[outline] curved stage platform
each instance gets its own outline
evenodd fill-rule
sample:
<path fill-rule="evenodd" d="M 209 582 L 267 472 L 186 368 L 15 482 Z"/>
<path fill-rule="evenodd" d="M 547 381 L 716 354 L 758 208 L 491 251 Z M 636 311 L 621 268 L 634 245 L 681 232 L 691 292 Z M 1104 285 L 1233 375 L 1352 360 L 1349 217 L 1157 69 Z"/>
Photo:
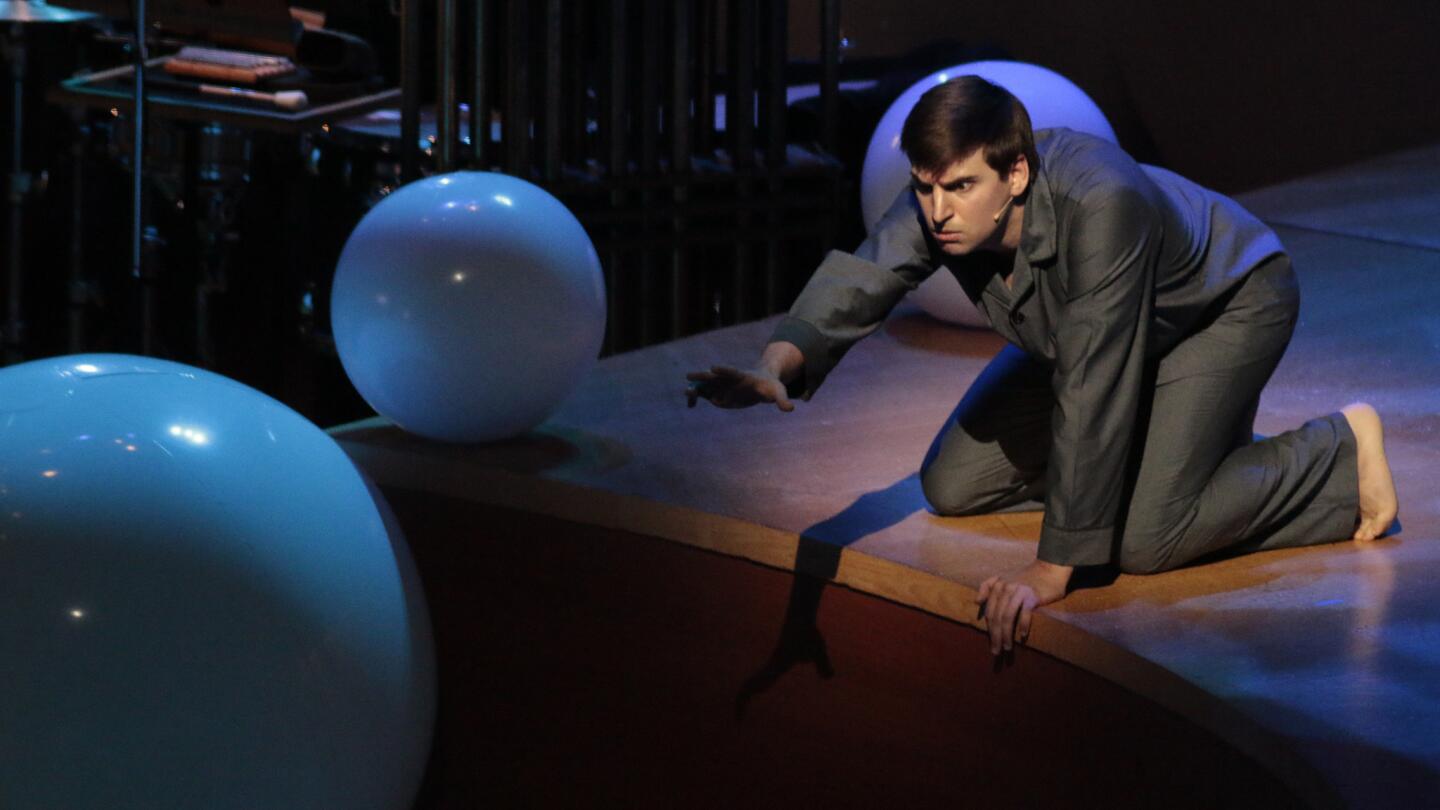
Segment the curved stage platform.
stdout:
<path fill-rule="evenodd" d="M 684 407 L 684 372 L 718 363 L 749 363 L 774 325 L 773 318 L 605 359 L 553 419 L 524 439 L 484 446 L 449 446 L 411 438 L 376 418 L 331 432 L 392 499 L 426 579 L 440 645 L 442 711 L 426 806 L 461 806 L 460 795 L 533 805 L 624 802 L 628 804 L 865 805 L 966 801 L 1027 805 L 1389 807 L 1440 802 L 1440 621 L 1433 618 L 1440 589 L 1440 504 L 1430 483 L 1440 425 L 1440 259 L 1433 230 L 1440 217 L 1440 149 L 1429 149 L 1258 192 L 1242 200 L 1278 228 L 1302 280 L 1301 326 L 1262 403 L 1256 431 L 1274 433 L 1363 397 L 1383 414 L 1405 530 L 1369 545 L 1349 542 L 1228 559 L 1158 575 L 1088 583 L 1038 614 L 1029 645 L 995 666 L 977 620 L 973 589 L 988 575 L 1034 558 L 1040 512 L 944 519 L 927 511 L 915 473 L 933 433 L 1000 343 L 995 335 L 947 327 L 902 306 L 875 336 L 858 344 L 812 401 L 791 412 Z M 1377 179 L 1409 216 L 1347 229 L 1370 198 L 1345 194 Z"/>

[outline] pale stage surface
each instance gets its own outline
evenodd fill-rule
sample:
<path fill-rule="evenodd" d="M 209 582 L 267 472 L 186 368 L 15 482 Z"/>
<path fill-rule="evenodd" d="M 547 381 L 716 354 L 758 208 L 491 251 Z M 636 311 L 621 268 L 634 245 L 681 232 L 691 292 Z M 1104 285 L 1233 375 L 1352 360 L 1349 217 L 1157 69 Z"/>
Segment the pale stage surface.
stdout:
<path fill-rule="evenodd" d="M 1302 281 L 1302 312 L 1295 338 L 1262 400 L 1255 431 L 1275 434 L 1361 398 L 1374 404 L 1386 422 L 1386 443 L 1399 491 L 1403 532 L 1370 544 L 1346 542 L 1239 557 L 1153 576 L 1120 576 L 1107 586 L 1082 588 L 1041 612 L 1025 654 L 1051 654 L 1148 696 L 1261 760 L 1298 791 L 1318 775 L 1346 805 L 1369 807 L 1440 796 L 1440 583 L 1440 497 L 1433 485 L 1440 420 L 1440 262 L 1435 235 L 1440 216 L 1440 149 L 1431 148 L 1257 191 L 1240 199 L 1277 227 Z M 964 518 L 939 517 L 927 509 L 915 474 L 932 436 L 1001 342 L 994 334 L 945 326 L 903 304 L 878 333 L 855 347 L 812 400 L 786 415 L 769 406 L 737 411 L 684 406 L 685 371 L 753 361 L 776 321 L 774 317 L 604 359 L 560 411 L 528 438 L 487 446 L 448 446 L 411 438 L 378 419 L 336 428 L 336 438 L 382 486 L 423 490 L 622 529 L 814 575 L 966 624 L 980 626 L 972 595 L 983 578 L 1034 559 L 1041 517 L 1037 511 Z M 1368 179 L 1381 183 L 1403 217 L 1377 218 L 1375 198 L 1359 193 Z"/>

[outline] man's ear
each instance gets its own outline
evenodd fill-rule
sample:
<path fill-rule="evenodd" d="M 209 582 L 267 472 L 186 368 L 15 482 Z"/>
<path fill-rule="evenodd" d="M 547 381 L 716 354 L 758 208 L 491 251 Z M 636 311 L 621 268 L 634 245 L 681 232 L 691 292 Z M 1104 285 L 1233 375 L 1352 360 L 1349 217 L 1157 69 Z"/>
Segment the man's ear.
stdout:
<path fill-rule="evenodd" d="M 1011 196 L 1020 196 L 1028 187 L 1030 179 L 1030 168 L 1027 157 L 1022 151 L 1012 164 L 1007 179 Z"/>

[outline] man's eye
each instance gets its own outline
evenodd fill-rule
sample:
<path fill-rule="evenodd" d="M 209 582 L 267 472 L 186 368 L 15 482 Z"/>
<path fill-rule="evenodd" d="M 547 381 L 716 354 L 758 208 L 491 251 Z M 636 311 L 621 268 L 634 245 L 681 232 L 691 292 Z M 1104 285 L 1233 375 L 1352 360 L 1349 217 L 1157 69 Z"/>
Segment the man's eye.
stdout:
<path fill-rule="evenodd" d="M 918 193 L 923 194 L 928 194 L 932 191 L 932 186 L 924 184 L 911 182 L 912 189 Z"/>

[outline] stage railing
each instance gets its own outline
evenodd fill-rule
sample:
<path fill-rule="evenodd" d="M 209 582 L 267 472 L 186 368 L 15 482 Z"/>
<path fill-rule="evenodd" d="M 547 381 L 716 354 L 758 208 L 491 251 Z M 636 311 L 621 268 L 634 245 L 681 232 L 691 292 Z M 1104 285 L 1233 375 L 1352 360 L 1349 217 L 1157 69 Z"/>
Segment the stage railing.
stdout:
<path fill-rule="evenodd" d="M 610 300 L 607 354 L 783 311 L 835 236 L 846 193 L 840 165 L 833 157 L 837 131 L 839 0 L 821 2 L 820 119 L 815 142 L 797 143 L 787 138 L 787 3 L 762 0 L 437 1 L 435 37 L 424 35 L 419 0 L 405 0 L 402 15 L 402 172 L 406 181 L 417 178 L 425 164 L 437 172 L 468 168 L 499 170 L 539 183 L 563 200 L 584 223 L 602 258 Z M 426 160 L 419 150 L 423 47 L 434 42 L 437 135 Z"/>

